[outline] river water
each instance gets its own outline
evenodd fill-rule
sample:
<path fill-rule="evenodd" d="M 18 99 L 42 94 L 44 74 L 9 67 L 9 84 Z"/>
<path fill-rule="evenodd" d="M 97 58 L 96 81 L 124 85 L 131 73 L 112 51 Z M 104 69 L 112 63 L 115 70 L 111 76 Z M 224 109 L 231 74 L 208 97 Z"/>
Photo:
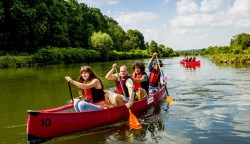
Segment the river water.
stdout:
<path fill-rule="evenodd" d="M 201 67 L 185 67 L 179 64 L 180 57 L 176 58 L 166 58 L 162 59 L 164 65 L 162 69 L 168 78 L 168 93 L 176 101 L 170 104 L 170 108 L 167 111 L 167 103 L 163 102 L 143 112 L 136 114 L 143 127 L 141 130 L 129 130 L 128 121 L 124 120 L 113 124 L 70 135 L 59 137 L 51 140 L 45 143 L 71 144 L 86 143 L 162 143 L 178 144 L 222 144 L 220 143 L 245 144 L 250 143 L 250 65 L 217 65 L 213 63 L 208 59 L 203 57 L 198 57 L 201 61 Z M 106 89 L 110 89 L 114 88 L 114 81 L 108 81 L 104 79 L 107 72 L 111 69 L 113 62 L 99 62 L 87 64 L 85 63 L 80 64 L 66 65 L 53 65 L 29 68 L 7 69 L 0 69 L 0 90 L 1 94 L 0 109 L 0 144 L 16 143 L 20 144 L 27 143 L 26 130 L 27 110 L 31 109 L 35 110 L 53 108 L 67 104 L 70 100 L 70 95 L 68 85 L 64 78 L 67 74 L 76 80 L 79 75 L 79 70 L 82 65 L 90 65 L 93 69 L 103 81 Z M 130 68 L 130 74 L 134 60 L 117 61 L 118 65 L 127 64 Z M 76 88 L 72 86 L 72 90 L 74 98 L 78 96 Z M 147 64 L 150 59 L 139 59 Z"/>

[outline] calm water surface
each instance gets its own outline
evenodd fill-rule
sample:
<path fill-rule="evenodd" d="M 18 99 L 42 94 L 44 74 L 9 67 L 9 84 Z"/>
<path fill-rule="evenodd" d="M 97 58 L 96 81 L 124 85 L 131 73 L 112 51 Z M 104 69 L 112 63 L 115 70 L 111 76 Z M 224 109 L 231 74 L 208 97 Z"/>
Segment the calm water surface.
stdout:
<path fill-rule="evenodd" d="M 180 58 L 174 58 L 162 59 L 165 67 L 161 68 L 168 77 L 168 91 L 171 97 L 175 99 L 176 103 L 170 105 L 170 110 L 166 109 L 167 102 L 163 102 L 137 115 L 141 124 L 143 125 L 143 129 L 139 130 L 129 130 L 128 121 L 121 121 L 113 124 L 66 136 L 56 138 L 45 143 L 71 144 L 86 143 L 146 143 L 201 144 L 222 144 L 220 143 L 245 144 L 250 143 L 250 66 L 242 65 L 217 65 L 205 58 L 199 57 L 202 66 L 194 68 L 186 68 L 179 64 Z M 0 89 L 1 93 L 0 110 L 0 143 L 18 143 L 20 144 L 27 143 L 26 132 L 27 109 L 45 109 L 57 107 L 69 103 L 70 95 L 67 83 L 64 79 L 65 74 L 70 76 L 74 79 L 77 79 L 79 75 L 79 70 L 82 65 L 90 65 L 94 70 L 102 79 L 107 89 L 114 87 L 114 82 L 105 80 L 104 78 L 114 62 L 102 62 L 98 63 L 47 66 L 32 68 L 6 69 L 0 69 Z M 126 64 L 131 67 L 134 60 L 129 60 L 125 61 L 119 61 L 117 65 Z M 77 89 L 72 86 L 73 96 L 77 97 Z M 143 61 L 147 64 L 149 59 L 144 59 Z"/>

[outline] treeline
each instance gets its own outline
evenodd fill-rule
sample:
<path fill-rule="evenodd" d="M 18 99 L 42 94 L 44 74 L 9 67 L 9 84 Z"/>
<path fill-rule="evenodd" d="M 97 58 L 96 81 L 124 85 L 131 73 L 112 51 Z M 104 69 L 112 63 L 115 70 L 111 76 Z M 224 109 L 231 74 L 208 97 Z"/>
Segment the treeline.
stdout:
<path fill-rule="evenodd" d="M 199 50 L 183 51 L 179 52 L 180 55 L 199 55 L 208 56 L 212 58 L 215 62 L 226 63 L 250 63 L 250 34 L 242 33 L 234 36 L 233 37 L 230 42 L 230 46 L 209 46 L 208 48 L 204 48 Z"/>
<path fill-rule="evenodd" d="M 29 55 L 39 53 L 39 50 L 56 47 L 58 49 L 78 48 L 88 50 L 93 50 L 100 53 L 96 56 L 100 55 L 102 60 L 109 60 L 110 57 L 103 57 L 103 55 L 114 51 L 121 52 L 126 52 L 136 50 L 146 51 L 149 55 L 153 52 L 157 51 L 164 57 L 176 55 L 172 48 L 167 47 L 162 44 L 158 44 L 154 41 L 149 42 L 145 42 L 143 34 L 137 30 L 132 30 L 124 31 L 122 28 L 113 18 L 103 15 L 98 8 L 92 8 L 83 3 L 79 3 L 75 0 L 3 0 L 0 3 L 0 55 L 4 55 L 9 54 L 13 55 L 20 54 L 27 54 Z"/>

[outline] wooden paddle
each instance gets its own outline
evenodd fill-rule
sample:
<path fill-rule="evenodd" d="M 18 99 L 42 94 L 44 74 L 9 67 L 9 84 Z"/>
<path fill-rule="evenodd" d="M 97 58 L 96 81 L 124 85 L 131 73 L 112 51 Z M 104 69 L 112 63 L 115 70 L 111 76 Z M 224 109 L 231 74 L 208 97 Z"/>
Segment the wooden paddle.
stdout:
<path fill-rule="evenodd" d="M 133 129 L 141 129 L 142 127 L 139 122 L 135 115 L 132 113 L 131 109 L 129 109 L 129 122 L 130 130 Z M 117 76 L 121 86 L 124 96 L 126 97 L 126 94 L 124 90 L 123 86 L 121 82 L 120 76 L 118 72 L 117 67 L 116 70 Z"/>
<path fill-rule="evenodd" d="M 173 99 L 169 96 L 168 91 L 166 85 L 165 86 L 167 97 L 167 101 L 168 103 L 172 103 L 173 101 Z M 157 55 L 156 57 L 156 61 L 157 59 L 158 66 L 161 72 L 162 72 L 161 67 L 160 69 L 160 65 Z"/>
<path fill-rule="evenodd" d="M 69 89 L 72 102 L 73 104 L 73 99 L 72 92 L 70 84 L 70 82 L 68 82 L 68 85 Z"/>

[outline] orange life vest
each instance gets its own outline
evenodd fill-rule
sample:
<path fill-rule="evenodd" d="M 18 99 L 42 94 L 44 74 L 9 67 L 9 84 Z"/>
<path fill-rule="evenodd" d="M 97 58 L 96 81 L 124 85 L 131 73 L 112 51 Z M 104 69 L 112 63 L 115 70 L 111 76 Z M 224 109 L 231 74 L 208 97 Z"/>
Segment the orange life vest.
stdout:
<path fill-rule="evenodd" d="M 158 83 L 160 79 L 160 70 L 156 71 L 154 67 L 151 71 L 149 78 L 149 84 L 150 86 L 154 86 L 154 87 L 158 86 Z"/>

